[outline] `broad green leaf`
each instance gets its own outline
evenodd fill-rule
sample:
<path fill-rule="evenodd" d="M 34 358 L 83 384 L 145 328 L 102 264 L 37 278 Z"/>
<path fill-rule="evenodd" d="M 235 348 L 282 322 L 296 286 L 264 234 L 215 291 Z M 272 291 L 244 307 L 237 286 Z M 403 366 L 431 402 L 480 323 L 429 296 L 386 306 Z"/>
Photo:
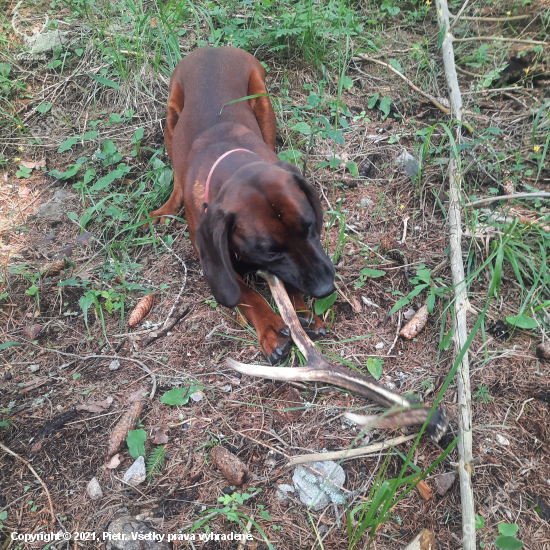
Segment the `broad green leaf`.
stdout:
<path fill-rule="evenodd" d="M 536 329 L 538 326 L 537 322 L 532 318 L 522 314 L 515 316 L 506 316 L 506 322 L 513 326 L 524 329 L 528 330 L 532 329 Z"/>
<path fill-rule="evenodd" d="M 518 550 L 524 547 L 524 544 L 516 538 L 512 536 L 508 536 L 500 535 L 495 541 L 495 546 L 502 550 Z"/>
<path fill-rule="evenodd" d="M 499 529 L 500 534 L 511 537 L 515 535 L 518 531 L 519 528 L 517 524 L 500 523 L 498 526 L 498 531 Z"/>
<path fill-rule="evenodd" d="M 76 50 L 75 48 L 75 52 L 80 58 L 84 52 L 84 50 L 79 48 L 77 48 Z"/>
<path fill-rule="evenodd" d="M 200 391 L 204 389 L 204 387 L 196 385 L 193 385 L 188 388 L 175 388 L 164 393 L 161 398 L 161 402 L 165 404 L 179 406 L 185 405 L 189 400 L 189 396 L 195 392 Z"/>
<path fill-rule="evenodd" d="M 8 515 L 6 510 L 5 510 L 0 513 L 0 521 L 3 521 L 7 519 L 7 515 Z"/>
<path fill-rule="evenodd" d="M 314 310 L 316 315 L 321 315 L 324 313 L 333 305 L 337 298 L 337 294 L 335 291 L 334 293 L 322 299 L 316 301 L 314 306 Z"/>
<path fill-rule="evenodd" d="M 304 155 L 300 152 L 295 150 L 287 150 L 280 152 L 278 155 L 279 159 L 284 161 L 297 163 L 296 162 Z"/>
<path fill-rule="evenodd" d="M 357 163 L 356 163 L 352 161 L 348 161 L 346 164 L 347 167 L 354 178 L 358 177 L 358 168 Z"/>
<path fill-rule="evenodd" d="M 351 89 L 353 86 L 353 80 L 348 76 L 344 76 L 342 79 L 342 86 L 347 90 Z"/>
<path fill-rule="evenodd" d="M 295 131 L 298 132 L 303 135 L 308 135 L 311 133 L 311 129 L 310 125 L 305 122 L 299 122 L 294 125 L 294 126 L 290 127 Z"/>
<path fill-rule="evenodd" d="M 144 133 L 144 129 L 145 128 L 141 127 L 137 129 L 136 130 L 133 137 L 132 138 L 131 142 L 135 144 L 136 143 L 138 143 L 143 137 Z"/>
<path fill-rule="evenodd" d="M 64 141 L 60 146 L 57 153 L 61 153 L 71 149 L 73 145 L 74 145 L 78 142 L 78 138 L 76 137 L 71 137 Z"/>
<path fill-rule="evenodd" d="M 401 308 L 406 305 L 410 303 L 410 299 L 407 297 L 403 297 L 394 305 L 389 314 L 390 315 L 392 315 Z"/>
<path fill-rule="evenodd" d="M 370 268 L 363 268 L 361 271 L 361 275 L 373 278 L 378 278 L 383 276 L 387 273 L 386 272 L 382 270 L 378 270 Z"/>
<path fill-rule="evenodd" d="M 106 78 L 99 76 L 97 76 L 91 73 L 88 73 L 90 77 L 91 77 L 99 83 L 104 85 L 107 86 L 120 90 L 120 86 L 114 82 Z"/>
<path fill-rule="evenodd" d="M 88 132 L 82 136 L 82 140 L 91 140 L 97 138 L 98 134 L 98 131 L 93 130 Z"/>
<path fill-rule="evenodd" d="M 71 220 L 77 220 L 78 218 L 78 214 L 74 212 L 69 212 L 68 214 L 68 218 Z"/>
<path fill-rule="evenodd" d="M 377 91 L 374 95 L 369 98 L 367 105 L 368 108 L 370 109 L 374 108 L 378 100 L 380 95 Z"/>
<path fill-rule="evenodd" d="M 145 450 L 144 443 L 147 437 L 146 431 L 140 428 L 136 430 L 132 430 L 128 433 L 127 442 L 130 454 L 135 461 L 139 456 L 143 456 L 145 459 Z"/>
<path fill-rule="evenodd" d="M 475 516 L 475 527 L 476 529 L 480 529 L 484 527 L 485 523 L 485 521 L 483 517 L 477 514 Z"/>
<path fill-rule="evenodd" d="M 88 169 L 85 174 L 84 177 L 84 184 L 86 185 L 95 177 L 96 173 L 97 172 L 93 169 Z"/>
<path fill-rule="evenodd" d="M 382 360 L 378 357 L 369 357 L 367 361 L 367 368 L 370 373 L 376 380 L 380 380 L 383 370 L 383 364 Z"/>
<path fill-rule="evenodd" d="M 38 290 L 39 290 L 37 286 L 33 285 L 30 288 L 25 291 L 25 294 L 33 296 L 37 294 Z"/>
<path fill-rule="evenodd" d="M 382 113 L 384 114 L 383 118 L 386 119 L 390 112 L 391 102 L 391 97 L 389 96 L 384 96 L 380 102 L 379 108 Z"/>
<path fill-rule="evenodd" d="M 116 169 L 111 172 L 105 176 L 97 180 L 95 184 L 90 188 L 90 191 L 99 191 L 105 188 L 111 184 L 115 179 L 121 178 L 124 174 L 123 170 Z"/>
<path fill-rule="evenodd" d="M 37 107 L 36 106 L 36 111 L 40 113 L 44 113 L 48 112 L 51 108 L 53 104 L 51 103 L 42 103 L 42 104 Z"/>

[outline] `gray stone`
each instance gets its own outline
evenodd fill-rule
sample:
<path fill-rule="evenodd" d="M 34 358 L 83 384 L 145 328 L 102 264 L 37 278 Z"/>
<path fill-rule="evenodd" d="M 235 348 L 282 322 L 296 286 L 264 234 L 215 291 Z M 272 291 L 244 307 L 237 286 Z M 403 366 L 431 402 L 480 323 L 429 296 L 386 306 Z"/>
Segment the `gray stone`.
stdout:
<path fill-rule="evenodd" d="M 173 546 L 171 542 L 166 542 L 166 535 L 162 534 L 147 523 L 140 521 L 130 515 L 113 520 L 109 525 L 107 529 L 108 535 L 107 534 L 106 550 L 172 550 Z"/>
<path fill-rule="evenodd" d="M 66 205 L 64 203 L 69 200 L 76 197 L 76 195 L 68 191 L 62 189 L 55 192 L 53 198 L 39 206 L 35 212 L 34 216 L 38 218 L 53 220 L 61 220 L 67 209 Z"/>
<path fill-rule="evenodd" d="M 87 493 L 89 497 L 93 500 L 97 500 L 103 497 L 103 493 L 100 485 L 98 479 L 95 477 L 90 480 L 87 486 Z"/>
<path fill-rule="evenodd" d="M 286 484 L 280 484 L 276 486 L 277 490 L 275 495 L 278 500 L 282 501 L 286 501 L 289 497 L 288 493 L 294 493 L 295 491 L 294 487 L 290 485 Z"/>
<path fill-rule="evenodd" d="M 26 38 L 27 45 L 30 49 L 32 54 L 35 54 L 50 51 L 61 45 L 69 45 L 69 32 L 56 30 L 34 35 Z"/>
<path fill-rule="evenodd" d="M 135 486 L 140 484 L 145 481 L 146 477 L 146 472 L 145 461 L 143 456 L 139 456 L 138 458 L 126 472 L 124 475 L 123 480 L 129 484 Z"/>
<path fill-rule="evenodd" d="M 315 511 L 325 508 L 331 501 L 337 504 L 345 504 L 345 499 L 341 492 L 341 488 L 345 481 L 345 473 L 341 466 L 332 461 L 315 462 L 310 468 L 303 465 L 298 465 L 295 470 L 293 476 L 293 482 L 298 491 L 301 502 L 310 507 Z M 312 467 L 316 472 L 311 469 Z"/>

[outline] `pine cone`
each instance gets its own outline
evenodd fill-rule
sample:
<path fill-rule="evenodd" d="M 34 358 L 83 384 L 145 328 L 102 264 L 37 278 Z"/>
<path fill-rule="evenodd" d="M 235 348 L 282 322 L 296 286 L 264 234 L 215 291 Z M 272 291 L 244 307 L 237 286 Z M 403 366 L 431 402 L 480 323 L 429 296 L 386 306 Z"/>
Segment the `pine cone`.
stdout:
<path fill-rule="evenodd" d="M 508 179 L 503 181 L 502 186 L 503 194 L 506 195 L 510 195 L 514 194 L 515 189 L 514 188 L 514 184 L 512 180 Z"/>
<path fill-rule="evenodd" d="M 381 238 L 380 245 L 380 249 L 381 253 L 386 255 L 392 259 L 396 262 L 401 264 L 405 263 L 405 257 L 401 254 L 399 250 L 399 246 L 395 238 L 385 235 Z"/>
<path fill-rule="evenodd" d="M 154 300 L 154 293 L 145 296 L 140 300 L 132 312 L 129 319 L 129 326 L 133 326 L 140 322 L 149 312 L 153 304 Z"/>
<path fill-rule="evenodd" d="M 109 440 L 108 450 L 106 460 L 107 461 L 115 454 L 119 451 L 122 444 L 127 439 L 129 431 L 131 431 L 135 427 L 142 410 L 142 405 L 141 401 L 137 401 L 132 403 L 127 412 L 122 417 L 114 429 Z"/>

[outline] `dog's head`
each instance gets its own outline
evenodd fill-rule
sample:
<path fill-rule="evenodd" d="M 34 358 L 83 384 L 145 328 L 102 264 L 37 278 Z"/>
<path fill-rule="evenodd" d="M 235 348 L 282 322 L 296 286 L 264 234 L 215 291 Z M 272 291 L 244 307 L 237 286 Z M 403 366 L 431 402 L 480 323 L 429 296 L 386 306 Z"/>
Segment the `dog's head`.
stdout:
<path fill-rule="evenodd" d="M 233 272 L 232 257 L 248 264 L 253 269 L 265 269 L 304 293 L 321 299 L 334 291 L 334 266 L 324 251 L 320 241 L 323 211 L 317 192 L 293 164 L 282 162 L 273 163 L 258 162 L 247 165 L 235 172 L 222 188 L 215 201 L 209 205 L 204 219 L 197 232 L 195 243 L 204 273 L 218 302 L 229 307 L 236 306 L 240 297 L 240 291 Z"/>

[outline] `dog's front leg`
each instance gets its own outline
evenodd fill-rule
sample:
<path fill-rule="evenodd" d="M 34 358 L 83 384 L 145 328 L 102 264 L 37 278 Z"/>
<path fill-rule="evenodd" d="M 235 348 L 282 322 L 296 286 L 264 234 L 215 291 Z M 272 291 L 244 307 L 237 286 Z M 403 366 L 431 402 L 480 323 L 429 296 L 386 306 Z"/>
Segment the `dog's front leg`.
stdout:
<path fill-rule="evenodd" d="M 239 275 L 235 273 L 241 293 L 241 297 L 237 309 L 254 327 L 257 333 L 261 351 L 272 365 L 285 360 L 288 355 L 290 344 L 290 332 L 280 316 L 276 314 L 262 296 L 246 285 Z"/>

